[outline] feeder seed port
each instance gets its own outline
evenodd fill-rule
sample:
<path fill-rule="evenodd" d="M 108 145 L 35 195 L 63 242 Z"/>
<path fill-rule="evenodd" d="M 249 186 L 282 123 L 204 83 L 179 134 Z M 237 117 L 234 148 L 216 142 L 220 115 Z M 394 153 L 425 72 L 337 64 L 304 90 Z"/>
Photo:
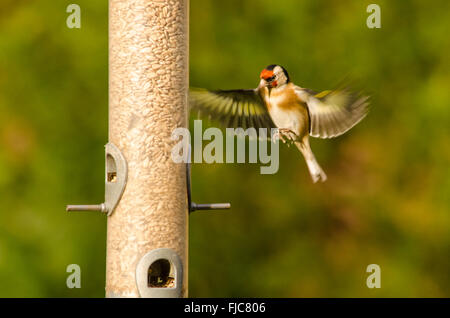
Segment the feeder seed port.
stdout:
<path fill-rule="evenodd" d="M 105 145 L 105 202 L 100 204 L 92 205 L 67 205 L 65 210 L 70 212 L 77 211 L 98 211 L 105 213 L 109 216 L 112 214 L 120 199 L 121 198 L 126 186 L 128 170 L 127 167 L 127 163 L 122 153 L 113 143 L 110 142 Z"/>

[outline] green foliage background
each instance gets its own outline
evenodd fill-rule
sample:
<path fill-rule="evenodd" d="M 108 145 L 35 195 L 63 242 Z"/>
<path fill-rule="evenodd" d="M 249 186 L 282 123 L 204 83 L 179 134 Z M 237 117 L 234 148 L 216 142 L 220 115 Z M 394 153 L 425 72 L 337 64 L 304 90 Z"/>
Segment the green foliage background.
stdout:
<path fill-rule="evenodd" d="M 228 212 L 194 213 L 190 219 L 190 296 L 311 297 L 450 297 L 450 170 L 449 118 L 450 114 L 450 1 L 377 1 L 382 10 L 382 29 L 368 29 L 366 7 L 373 1 L 301 0 L 191 0 L 190 47 L 190 78 L 192 86 L 212 88 L 248 88 L 257 86 L 259 72 L 268 64 L 277 63 L 286 67 L 295 83 L 317 90 L 330 88 L 345 76 L 356 79 L 372 96 L 372 109 L 368 117 L 348 134 L 333 140 L 313 140 L 312 147 L 329 178 L 325 184 L 312 184 L 302 157 L 295 149 L 282 147 L 280 169 L 276 175 L 260 175 L 258 164 L 219 165 L 195 164 L 193 168 L 194 200 L 198 202 L 232 202 L 232 210 Z M 107 1 L 75 0 L 82 8 L 82 29 L 66 28 L 66 6 L 74 1 L 35 1 L 1 0 L 0 5 L 0 297 L 104 297 L 106 217 L 96 213 L 67 214 L 63 209 L 67 203 L 96 203 L 103 198 L 104 145 L 107 141 Z M 66 265 L 78 263 L 82 270 L 82 289 L 66 289 Z M 366 266 L 373 263 L 381 265 L 382 289 L 367 289 Z"/>

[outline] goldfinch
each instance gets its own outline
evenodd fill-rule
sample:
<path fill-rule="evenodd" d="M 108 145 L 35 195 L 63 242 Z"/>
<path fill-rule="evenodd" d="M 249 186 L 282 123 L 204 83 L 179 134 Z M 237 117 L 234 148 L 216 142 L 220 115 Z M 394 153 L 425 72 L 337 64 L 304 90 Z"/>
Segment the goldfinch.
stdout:
<path fill-rule="evenodd" d="M 190 109 L 199 111 L 223 122 L 228 127 L 241 127 L 245 129 L 249 127 L 262 128 L 278 128 L 278 137 L 285 143 L 285 138 L 296 145 L 304 157 L 311 176 L 314 183 L 318 181 L 324 181 L 328 178 L 317 161 L 310 147 L 309 136 L 320 138 L 332 138 L 342 135 L 362 120 L 368 112 L 368 97 L 353 93 L 345 89 L 332 90 L 316 93 L 309 89 L 298 86 L 291 82 L 288 73 L 284 67 L 274 64 L 266 67 L 260 74 L 260 82 L 257 88 L 253 89 L 221 90 L 190 89 Z"/>

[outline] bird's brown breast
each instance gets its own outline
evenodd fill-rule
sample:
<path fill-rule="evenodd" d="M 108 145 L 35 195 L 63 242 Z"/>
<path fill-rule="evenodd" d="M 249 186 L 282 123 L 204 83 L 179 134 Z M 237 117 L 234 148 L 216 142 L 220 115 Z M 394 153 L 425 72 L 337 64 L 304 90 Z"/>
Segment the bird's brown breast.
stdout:
<path fill-rule="evenodd" d="M 284 89 L 274 90 L 270 93 L 270 97 L 268 99 L 267 105 L 269 112 L 271 107 L 273 107 L 272 103 L 276 103 L 277 107 L 283 110 L 289 111 L 301 109 L 306 111 L 306 103 L 300 100 L 295 92 L 294 87 L 290 82 Z"/>
<path fill-rule="evenodd" d="M 287 128 L 291 129 L 301 137 L 307 134 L 309 130 L 309 118 L 307 106 L 297 95 L 292 84 L 288 84 L 282 89 L 275 89 L 267 96 L 266 103 L 269 113 L 277 126 L 280 128 Z"/>

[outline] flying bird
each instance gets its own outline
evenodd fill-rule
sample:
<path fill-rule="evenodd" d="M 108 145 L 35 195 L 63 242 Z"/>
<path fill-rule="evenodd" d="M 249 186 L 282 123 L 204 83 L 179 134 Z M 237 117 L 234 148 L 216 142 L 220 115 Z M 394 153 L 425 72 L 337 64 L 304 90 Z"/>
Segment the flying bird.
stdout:
<path fill-rule="evenodd" d="M 191 88 L 189 96 L 191 109 L 196 110 L 220 121 L 228 127 L 257 128 L 278 128 L 278 134 L 276 138 L 294 143 L 303 155 L 314 183 L 318 181 L 324 181 L 328 178 L 317 161 L 310 147 L 309 136 L 320 138 L 332 138 L 342 135 L 362 120 L 368 112 L 368 97 L 350 91 L 346 88 L 333 90 L 329 90 L 317 93 L 309 89 L 298 86 L 293 83 L 284 67 L 274 64 L 266 67 L 260 74 L 260 83 L 256 89 L 216 90 L 197 89 Z"/>

